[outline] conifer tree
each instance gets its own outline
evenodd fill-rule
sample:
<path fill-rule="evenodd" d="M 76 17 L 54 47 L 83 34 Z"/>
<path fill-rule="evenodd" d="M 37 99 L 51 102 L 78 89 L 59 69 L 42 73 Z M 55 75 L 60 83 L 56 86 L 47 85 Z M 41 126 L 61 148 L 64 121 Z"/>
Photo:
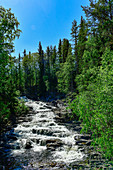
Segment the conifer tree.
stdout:
<path fill-rule="evenodd" d="M 73 47 L 74 51 L 75 59 L 77 59 L 77 45 L 78 33 L 78 29 L 77 22 L 75 19 L 72 23 L 71 33 L 71 37 L 72 37 L 71 41 L 73 41 L 74 45 L 73 43 L 74 47 L 74 49 Z"/>
<path fill-rule="evenodd" d="M 65 63 L 68 53 L 69 47 L 69 40 L 64 38 L 63 40 L 62 51 L 63 59 L 63 63 Z"/>
<path fill-rule="evenodd" d="M 96 36 L 101 40 L 101 44 L 98 45 L 102 48 L 102 50 L 103 52 L 106 45 L 111 47 L 113 50 L 113 21 L 112 23 L 113 19 L 113 1 L 111 0 L 99 0 L 94 1 L 90 0 L 90 6 L 84 7 L 82 6 L 83 9 L 86 15 L 88 21 L 88 25 L 91 29 L 89 30 L 93 30 L 95 29 Z"/>
<path fill-rule="evenodd" d="M 62 43 L 61 39 L 59 40 L 58 51 L 59 63 L 62 63 L 63 62 L 62 53 Z"/>
<path fill-rule="evenodd" d="M 74 77 L 75 79 L 74 75 L 75 77 L 74 71 L 75 73 L 75 61 L 74 57 L 72 53 L 72 49 L 70 45 L 68 52 L 67 59 L 66 57 L 66 62 L 61 64 L 59 71 L 57 73 L 58 83 L 58 87 L 57 87 L 59 91 L 64 93 L 66 94 L 73 91 L 74 89 Z"/>
<path fill-rule="evenodd" d="M 41 42 L 39 42 L 39 46 L 38 50 L 39 56 L 39 90 L 40 96 L 46 95 L 45 94 L 46 89 L 43 77 L 44 75 L 44 51 L 43 53 Z"/>
<path fill-rule="evenodd" d="M 82 65 L 82 57 L 85 49 L 85 45 L 87 38 L 87 29 L 86 22 L 81 15 L 81 21 L 79 27 L 78 39 L 77 48 L 77 73 L 80 74 L 82 70 L 81 71 Z"/>
<path fill-rule="evenodd" d="M 48 45 L 47 47 L 45 56 L 46 58 L 45 71 L 44 80 L 46 87 L 46 91 L 49 92 L 50 90 L 50 49 Z"/>

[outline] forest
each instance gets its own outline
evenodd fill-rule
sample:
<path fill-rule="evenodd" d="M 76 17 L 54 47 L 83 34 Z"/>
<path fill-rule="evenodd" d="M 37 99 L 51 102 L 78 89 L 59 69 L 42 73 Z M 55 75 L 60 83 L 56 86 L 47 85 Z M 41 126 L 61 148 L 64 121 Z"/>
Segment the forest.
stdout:
<path fill-rule="evenodd" d="M 47 48 L 44 52 L 42 45 L 43 42 L 37 42 L 37 50 L 34 54 L 30 51 L 28 55 L 24 49 L 22 57 L 20 54 L 16 57 L 12 57 L 11 54 L 14 50 L 14 42 L 15 38 L 19 38 L 21 31 L 19 28 L 19 23 L 17 19 L 10 9 L 6 9 L 0 5 L 0 124 L 7 124 L 17 116 L 27 111 L 26 106 L 18 100 L 18 97 L 22 95 L 31 96 L 36 100 L 44 100 L 51 101 L 52 99 L 65 98 L 68 96 L 68 102 L 69 108 L 72 112 L 68 115 L 70 120 L 78 119 L 82 121 L 83 126 L 82 131 L 85 132 L 91 132 L 94 145 L 98 145 L 100 149 L 108 159 L 113 160 L 113 0 L 100 0 L 96 1 L 90 0 L 90 6 L 82 6 L 86 19 L 81 16 L 80 24 L 79 25 L 75 19 L 72 23 L 72 27 L 70 31 L 71 37 L 71 41 L 65 38 L 59 40 L 59 44 L 55 46 L 47 46 Z"/>

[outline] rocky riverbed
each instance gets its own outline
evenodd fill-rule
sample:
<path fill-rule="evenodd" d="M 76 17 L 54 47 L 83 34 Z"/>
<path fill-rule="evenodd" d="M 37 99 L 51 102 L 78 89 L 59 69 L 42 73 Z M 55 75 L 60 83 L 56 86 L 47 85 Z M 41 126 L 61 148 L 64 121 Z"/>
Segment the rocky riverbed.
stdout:
<path fill-rule="evenodd" d="M 30 100 L 25 103 L 30 109 L 28 114 L 18 118 L 16 124 L 14 128 L 1 135 L 0 142 L 0 153 L 1 157 L 0 162 L 0 169 L 7 170 L 11 169 L 11 170 L 15 169 L 20 170 L 20 169 L 37 170 L 41 169 L 45 170 L 49 170 L 51 169 L 56 170 L 56 169 L 60 170 L 75 169 L 96 169 L 94 168 L 102 169 L 106 168 L 107 169 L 112 169 L 112 166 L 106 162 L 107 160 L 101 156 L 101 153 L 95 151 L 91 144 L 91 138 L 90 134 L 80 134 L 81 126 L 81 122 L 78 121 L 70 122 L 66 119 L 66 110 L 62 103 L 59 102 L 47 103 L 39 101 L 32 101 Z"/>

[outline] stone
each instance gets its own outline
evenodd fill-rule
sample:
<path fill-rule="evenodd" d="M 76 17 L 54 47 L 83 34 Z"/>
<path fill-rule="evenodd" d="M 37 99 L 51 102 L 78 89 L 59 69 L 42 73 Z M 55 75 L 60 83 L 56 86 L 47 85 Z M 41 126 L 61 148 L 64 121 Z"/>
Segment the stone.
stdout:
<path fill-rule="evenodd" d="M 37 133 L 37 130 L 36 129 L 32 129 L 32 133 L 35 134 Z"/>
<path fill-rule="evenodd" d="M 85 135 L 82 135 L 81 138 L 82 139 L 88 140 L 91 139 L 91 135 L 87 135 L 89 134 Z"/>
<path fill-rule="evenodd" d="M 56 121 L 61 122 L 63 123 L 64 121 L 65 120 L 61 117 L 57 116 L 55 117 Z"/>
<path fill-rule="evenodd" d="M 13 140 L 17 140 L 17 137 L 15 135 L 12 135 L 8 137 Z"/>
<path fill-rule="evenodd" d="M 29 149 L 32 148 L 31 144 L 32 144 L 30 140 L 28 139 L 26 140 L 25 149 Z"/>
<path fill-rule="evenodd" d="M 93 140 L 85 140 L 81 139 L 77 141 L 76 140 L 76 145 L 87 145 L 87 146 L 91 145 L 91 141 Z"/>
<path fill-rule="evenodd" d="M 39 144 L 40 140 L 41 139 L 34 138 L 30 138 L 31 141 L 37 144 Z"/>
<path fill-rule="evenodd" d="M 76 126 L 74 129 L 75 131 L 79 131 L 80 132 L 82 128 L 80 126 Z"/>
<path fill-rule="evenodd" d="M 38 129 L 37 131 L 37 135 L 38 134 L 50 136 L 54 133 L 50 130 L 48 129 Z"/>

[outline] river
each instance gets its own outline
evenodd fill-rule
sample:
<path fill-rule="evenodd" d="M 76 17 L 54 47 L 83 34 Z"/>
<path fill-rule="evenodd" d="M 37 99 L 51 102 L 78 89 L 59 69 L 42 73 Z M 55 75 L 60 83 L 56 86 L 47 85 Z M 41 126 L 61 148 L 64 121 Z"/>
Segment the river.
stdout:
<path fill-rule="evenodd" d="M 35 101 L 29 100 L 24 104 L 30 108 L 30 110 L 28 114 L 18 118 L 17 123 L 14 128 L 6 132 L 4 136 L 0 142 L 0 153 L 2 157 L 0 161 L 0 169 L 7 170 L 11 169 L 18 170 L 24 169 L 33 170 L 44 169 L 42 170 L 59 169 L 67 169 L 80 169 L 78 168 L 86 169 L 90 169 L 91 167 L 88 160 L 89 152 L 93 149 L 90 145 L 91 141 L 89 134 L 85 135 L 80 134 L 80 129 L 81 129 L 79 121 L 74 124 L 65 121 L 61 116 L 61 111 L 65 115 L 66 111 L 65 107 L 59 105 L 55 106 L 51 104 L 39 101 Z M 99 162 L 99 166 L 102 166 L 103 163 L 102 160 Z M 96 160 L 91 166 L 95 168 L 94 163 L 98 161 Z M 97 155 L 96 154 L 93 150 L 93 155 Z"/>

